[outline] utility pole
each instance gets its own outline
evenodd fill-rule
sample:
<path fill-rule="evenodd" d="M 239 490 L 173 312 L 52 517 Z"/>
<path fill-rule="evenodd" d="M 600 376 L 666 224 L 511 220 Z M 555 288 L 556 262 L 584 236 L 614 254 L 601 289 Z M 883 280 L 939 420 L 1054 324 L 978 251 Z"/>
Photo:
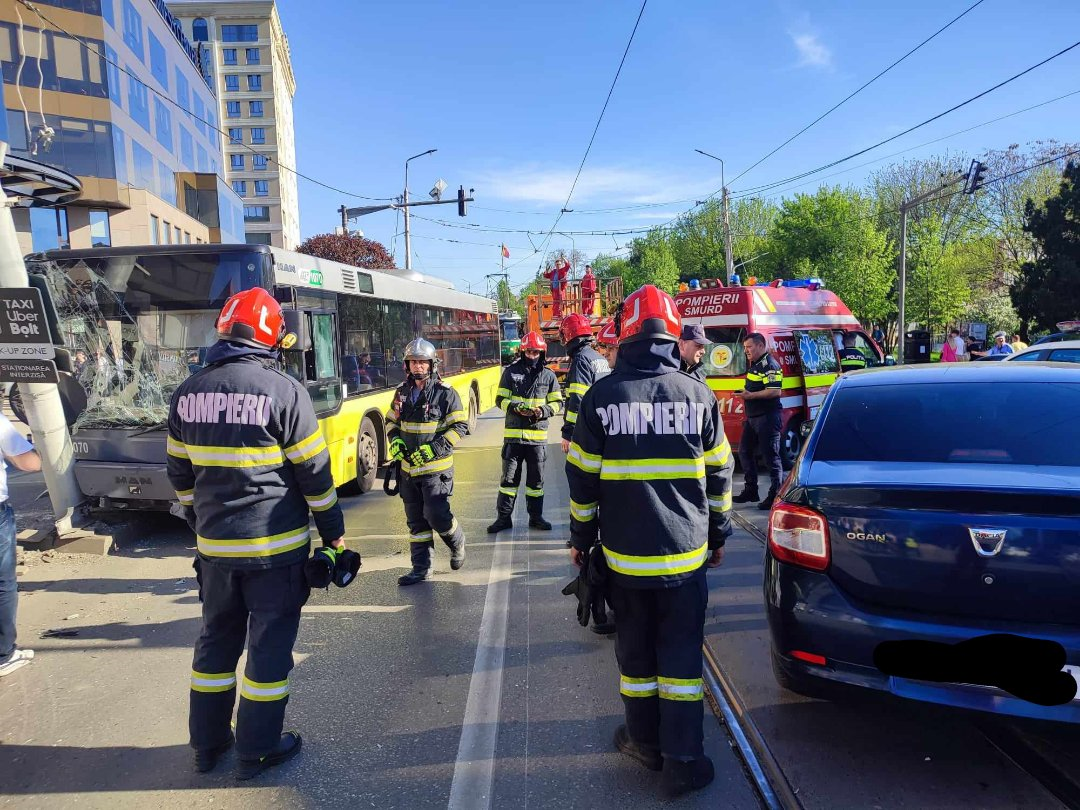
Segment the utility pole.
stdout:
<path fill-rule="evenodd" d="M 338 209 L 341 216 L 342 235 L 348 235 L 348 225 L 347 210 L 348 212 L 347 206 L 343 205 Z"/>
<path fill-rule="evenodd" d="M 45 383 L 18 383 L 25 411 L 34 439 L 35 448 L 41 457 L 43 474 L 55 517 L 58 535 L 71 532 L 73 512 L 85 500 L 74 475 L 74 457 L 66 420 L 57 384 Z M 14 201 L 8 198 L 0 186 L 0 288 L 26 288 L 30 286 L 25 266 L 18 247 L 18 241 L 11 211 Z M 8 145 L 0 140 L 0 164 L 6 156 Z"/>
<path fill-rule="evenodd" d="M 905 307 L 907 219 L 908 211 L 948 188 L 970 176 L 959 172 L 955 177 L 935 188 L 902 202 L 900 206 L 900 247 L 898 282 L 898 316 L 897 339 L 898 343 L 897 362 L 903 364 L 906 358 L 906 316 Z M 965 189 L 965 193 L 973 193 L 976 187 L 969 179 L 970 192 Z M 974 160 L 969 175 L 977 172 Z"/>
<path fill-rule="evenodd" d="M 409 201 L 408 176 L 408 167 L 411 160 L 431 154 L 437 151 L 436 147 L 408 158 L 405 162 L 405 182 L 403 195 L 404 215 L 405 264 L 405 270 L 411 270 L 411 246 Z"/>
<path fill-rule="evenodd" d="M 734 263 L 733 259 L 731 237 L 729 215 L 729 195 L 728 190 L 725 185 L 722 190 L 723 225 L 725 244 L 726 267 L 727 281 L 729 284 L 734 274 Z"/>

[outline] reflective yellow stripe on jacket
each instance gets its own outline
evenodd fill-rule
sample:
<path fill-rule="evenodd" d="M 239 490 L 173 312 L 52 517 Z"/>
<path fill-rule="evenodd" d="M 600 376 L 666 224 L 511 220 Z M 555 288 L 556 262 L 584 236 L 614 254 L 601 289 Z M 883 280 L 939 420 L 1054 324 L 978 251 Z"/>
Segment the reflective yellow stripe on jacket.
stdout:
<path fill-rule="evenodd" d="M 276 535 L 237 539 L 213 539 L 197 535 L 197 548 L 200 553 L 209 557 L 268 557 L 301 548 L 309 542 L 309 526 L 305 525 Z"/>
<path fill-rule="evenodd" d="M 630 459 L 602 459 L 601 463 L 600 476 L 601 480 L 644 480 L 703 479 L 705 475 L 705 461 L 703 457 L 692 458 L 666 459 L 662 458 Z"/>
<path fill-rule="evenodd" d="M 547 437 L 547 430 L 542 430 L 507 428 L 504 431 L 504 439 L 518 439 L 530 441 L 545 441 Z"/>
<path fill-rule="evenodd" d="M 257 447 L 208 446 L 185 444 L 169 437 L 167 444 L 167 453 L 175 457 L 188 459 L 193 466 L 210 467 L 240 467 L 279 466 L 284 463 L 284 456 L 280 447 L 276 445 Z"/>
<path fill-rule="evenodd" d="M 697 549 L 673 555 L 649 556 L 628 555 L 612 551 L 607 546 L 603 546 L 604 555 L 610 570 L 629 576 L 661 576 L 682 574 L 697 570 L 705 561 L 708 554 L 707 542 Z"/>
<path fill-rule="evenodd" d="M 591 454 L 585 451 L 575 442 L 571 441 L 567 456 L 567 461 L 582 470 L 583 472 L 591 474 L 599 474 L 603 463 L 602 457 L 597 454 Z"/>
<path fill-rule="evenodd" d="M 407 473 L 412 477 L 439 472 L 444 472 L 453 468 L 453 456 L 446 456 L 445 458 L 437 459 L 431 461 L 423 464 L 414 466 L 406 459 L 401 460 L 401 470 Z"/>
<path fill-rule="evenodd" d="M 727 464 L 730 458 L 731 452 L 730 444 L 725 436 L 722 443 L 711 449 L 706 451 L 704 455 L 704 461 L 707 466 L 723 466 Z"/>
<path fill-rule="evenodd" d="M 327 449 L 321 430 L 318 430 L 304 439 L 284 449 L 285 456 L 294 464 L 302 463 L 316 456 Z"/>
<path fill-rule="evenodd" d="M 440 421 L 431 421 L 421 422 L 403 421 L 397 424 L 401 432 L 420 435 L 433 434 L 440 428 Z"/>
<path fill-rule="evenodd" d="M 304 496 L 309 508 L 313 511 L 324 511 L 334 506 L 338 501 L 335 488 L 331 487 L 330 489 L 320 495 L 310 496 L 306 495 Z"/>
<path fill-rule="evenodd" d="M 598 508 L 598 502 L 594 502 L 583 504 L 570 500 L 570 511 L 573 518 L 581 522 L 588 522 L 596 519 Z"/>

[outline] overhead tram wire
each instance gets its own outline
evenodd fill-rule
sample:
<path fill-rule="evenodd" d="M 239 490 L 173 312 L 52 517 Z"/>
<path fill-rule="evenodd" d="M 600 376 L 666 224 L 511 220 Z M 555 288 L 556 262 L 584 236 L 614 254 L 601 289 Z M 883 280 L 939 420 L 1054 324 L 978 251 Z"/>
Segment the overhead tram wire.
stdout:
<path fill-rule="evenodd" d="M 759 193 L 818 173 L 860 156 L 906 135 L 946 116 L 1001 88 L 1058 58 L 1080 46 L 1079 40 L 1041 61 L 950 108 L 879 142 L 816 168 L 782 180 L 756 187 L 740 190 L 741 195 Z"/>
<path fill-rule="evenodd" d="M 600 126 L 605 114 L 638 28 L 648 1 L 643 0 L 632 31 L 625 47 L 616 72 L 586 149 L 565 202 L 551 227 L 542 241 L 540 247 L 528 256 L 510 266 L 506 270 L 513 268 L 545 249 L 566 211 L 578 183 L 586 161 L 590 153 Z"/>
<path fill-rule="evenodd" d="M 754 193 L 742 193 L 731 195 L 731 199 L 770 198 L 780 196 L 793 189 L 802 187 L 818 181 L 837 177 L 848 172 L 876 164 L 894 157 L 911 152 L 1007 119 L 1080 94 L 1080 89 L 1062 95 L 966 128 L 878 158 L 839 171 L 820 178 L 789 186 L 773 194 L 761 195 Z"/>
<path fill-rule="evenodd" d="M 31 0 L 16 0 L 22 5 L 34 13 L 41 20 L 80 44 L 86 50 L 126 75 L 172 106 L 192 119 L 198 121 L 228 139 L 228 133 L 209 121 L 196 115 L 121 65 L 109 59 L 106 55 L 77 35 L 72 33 L 43 14 Z M 256 155 L 261 155 L 274 162 L 278 167 L 314 184 L 335 192 L 354 198 L 373 201 L 392 201 L 394 197 L 370 197 L 345 190 L 320 181 L 278 161 L 270 155 L 258 151 L 246 144 L 234 144 L 229 141 L 228 145 L 239 146 Z"/>
<path fill-rule="evenodd" d="M 978 0 L 962 12 L 876 75 L 801 129 L 778 146 L 773 149 L 735 177 L 730 183 L 734 183 L 816 125 L 890 71 L 915 53 L 976 8 L 986 0 Z"/>

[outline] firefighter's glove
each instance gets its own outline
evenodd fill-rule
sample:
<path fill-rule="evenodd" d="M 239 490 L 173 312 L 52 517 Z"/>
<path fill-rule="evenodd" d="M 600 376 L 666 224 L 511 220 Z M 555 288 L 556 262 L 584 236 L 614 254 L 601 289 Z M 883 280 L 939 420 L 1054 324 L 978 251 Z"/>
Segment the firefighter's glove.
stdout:
<path fill-rule="evenodd" d="M 590 613 L 592 595 L 588 578 L 588 564 L 581 568 L 577 577 L 565 586 L 562 590 L 562 595 L 572 595 L 576 597 L 578 602 L 576 609 L 576 613 L 579 624 L 584 627 L 588 626 L 591 618 Z"/>
<path fill-rule="evenodd" d="M 361 557 L 357 552 L 347 549 L 343 546 L 336 551 L 336 561 L 333 574 L 333 581 L 336 586 L 344 588 L 354 580 L 361 566 Z"/>
<path fill-rule="evenodd" d="M 516 414 L 522 416 L 527 416 L 531 414 L 531 409 L 526 406 L 524 402 L 520 401 L 511 402 L 511 410 Z"/>
<path fill-rule="evenodd" d="M 317 549 L 305 564 L 304 573 L 307 584 L 312 588 L 328 588 L 330 583 L 334 581 L 338 552 L 333 547 L 325 546 Z"/>
<path fill-rule="evenodd" d="M 415 450 L 409 457 L 410 464 L 414 466 L 419 466 L 435 459 L 436 454 L 434 449 L 430 443 L 425 443 Z"/>
<path fill-rule="evenodd" d="M 390 441 L 389 454 L 392 461 L 399 461 L 404 459 L 407 449 L 405 442 L 400 437 L 396 437 Z"/>

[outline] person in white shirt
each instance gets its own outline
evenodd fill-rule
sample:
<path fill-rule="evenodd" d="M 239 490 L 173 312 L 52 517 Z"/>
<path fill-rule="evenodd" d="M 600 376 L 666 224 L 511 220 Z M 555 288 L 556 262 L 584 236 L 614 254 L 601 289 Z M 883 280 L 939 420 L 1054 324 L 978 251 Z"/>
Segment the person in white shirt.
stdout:
<path fill-rule="evenodd" d="M 16 643 L 16 612 L 18 599 L 16 576 L 16 531 L 14 513 L 8 499 L 7 464 L 0 462 L 0 678 L 8 675 L 29 663 L 35 657 L 32 650 L 17 648 Z M 41 459 L 31 444 L 19 434 L 6 416 L 0 413 L 0 449 L 6 461 L 20 470 L 31 472 L 41 470 Z"/>

